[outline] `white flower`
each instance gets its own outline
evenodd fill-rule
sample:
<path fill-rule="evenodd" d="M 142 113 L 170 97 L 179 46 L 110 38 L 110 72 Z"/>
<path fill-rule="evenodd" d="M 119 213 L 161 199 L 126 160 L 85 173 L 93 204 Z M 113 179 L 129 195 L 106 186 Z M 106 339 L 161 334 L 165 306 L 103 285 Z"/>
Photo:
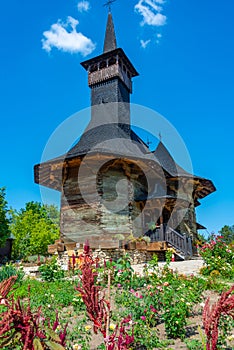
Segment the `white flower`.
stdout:
<path fill-rule="evenodd" d="M 81 350 L 82 349 L 81 345 L 77 344 L 74 344 L 73 346 L 73 350 Z"/>

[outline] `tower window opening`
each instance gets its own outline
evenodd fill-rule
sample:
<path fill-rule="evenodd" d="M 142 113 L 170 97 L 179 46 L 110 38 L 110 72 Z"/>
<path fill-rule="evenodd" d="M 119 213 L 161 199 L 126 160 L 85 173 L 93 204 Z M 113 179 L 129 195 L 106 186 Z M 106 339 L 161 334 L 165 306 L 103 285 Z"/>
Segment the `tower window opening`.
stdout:
<path fill-rule="evenodd" d="M 98 70 L 98 66 L 95 64 L 91 66 L 90 69 L 90 73 L 94 72 Z"/>
<path fill-rule="evenodd" d="M 102 69 L 107 67 L 107 62 L 106 61 L 102 61 L 99 66 L 99 69 Z"/>
<path fill-rule="evenodd" d="M 109 66 L 116 64 L 116 59 L 117 58 L 113 57 L 109 60 Z"/>

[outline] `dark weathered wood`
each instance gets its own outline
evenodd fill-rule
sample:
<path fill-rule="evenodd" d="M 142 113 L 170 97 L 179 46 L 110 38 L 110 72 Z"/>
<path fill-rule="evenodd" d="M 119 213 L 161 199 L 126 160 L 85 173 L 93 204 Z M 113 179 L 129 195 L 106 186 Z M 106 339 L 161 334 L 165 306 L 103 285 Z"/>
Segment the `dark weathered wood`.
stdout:
<path fill-rule="evenodd" d="M 132 90 L 132 78 L 139 74 L 122 49 L 116 47 L 116 41 L 112 17 L 109 12 L 103 53 L 81 63 L 88 73 L 88 83 L 91 89 L 91 121 L 84 133 L 79 140 L 67 153 L 44 163 L 34 166 L 34 174 L 35 182 L 47 187 L 61 192 L 61 236 L 65 241 L 70 240 L 82 243 L 87 239 L 97 239 L 106 235 L 110 239 L 117 233 L 128 235 L 133 234 L 136 238 L 143 235 L 148 231 L 147 226 L 152 222 L 162 227 L 155 234 L 154 241 L 159 242 L 168 241 L 173 246 L 190 254 L 191 248 L 190 236 L 193 241 L 197 238 L 197 232 L 195 208 L 199 203 L 200 199 L 215 191 L 212 181 L 192 175 L 177 165 L 175 161 L 161 141 L 161 139 L 155 151 L 151 152 L 143 141 L 135 133 L 130 125 L 130 94 Z M 110 141 L 109 146 L 102 148 L 103 142 Z M 164 232 L 163 225 L 173 228 Z M 117 186 L 123 179 L 127 185 Z M 157 188 L 164 189 L 160 194 Z"/>

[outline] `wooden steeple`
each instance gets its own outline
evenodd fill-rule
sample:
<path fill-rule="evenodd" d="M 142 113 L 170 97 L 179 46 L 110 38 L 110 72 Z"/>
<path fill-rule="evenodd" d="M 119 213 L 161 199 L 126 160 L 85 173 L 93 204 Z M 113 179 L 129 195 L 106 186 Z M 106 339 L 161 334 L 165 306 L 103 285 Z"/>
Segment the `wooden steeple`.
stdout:
<path fill-rule="evenodd" d="M 117 44 L 115 32 L 113 20 L 111 12 L 109 10 L 108 16 L 106 28 L 105 38 L 104 43 L 103 53 L 104 53 L 115 50 L 117 48 Z"/>

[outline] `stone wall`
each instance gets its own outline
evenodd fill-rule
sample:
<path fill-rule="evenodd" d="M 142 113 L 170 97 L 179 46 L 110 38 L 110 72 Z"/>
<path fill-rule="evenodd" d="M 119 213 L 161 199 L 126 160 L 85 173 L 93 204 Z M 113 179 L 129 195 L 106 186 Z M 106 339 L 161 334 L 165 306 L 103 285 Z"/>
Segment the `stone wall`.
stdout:
<path fill-rule="evenodd" d="M 127 254 L 130 256 L 131 264 L 133 265 L 146 263 L 152 259 L 153 255 L 158 255 L 159 261 L 165 261 L 165 252 L 157 252 L 141 251 L 135 250 L 115 249 L 97 249 L 93 250 L 93 256 L 94 258 L 98 257 L 101 265 L 105 260 L 111 260 L 116 261 Z M 74 252 L 70 251 L 66 251 L 58 254 L 58 260 L 61 266 L 65 269 L 68 267 L 69 263 L 69 258 L 71 258 L 73 253 L 75 256 L 75 250 Z"/>

